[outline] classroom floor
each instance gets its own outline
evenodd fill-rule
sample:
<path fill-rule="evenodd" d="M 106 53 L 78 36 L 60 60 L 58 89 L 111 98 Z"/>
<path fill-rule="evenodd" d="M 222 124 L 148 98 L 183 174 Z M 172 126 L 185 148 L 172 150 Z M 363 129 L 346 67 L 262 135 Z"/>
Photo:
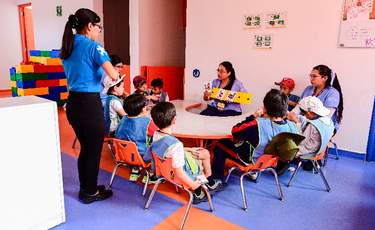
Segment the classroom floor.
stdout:
<path fill-rule="evenodd" d="M 212 200 L 216 212 L 210 213 L 208 203 L 193 205 L 186 222 L 185 229 L 229 229 L 233 230 L 244 229 L 374 229 L 375 223 L 374 215 L 375 207 L 375 163 L 341 157 L 337 160 L 330 154 L 327 166 L 322 169 L 333 192 L 327 192 L 324 183 L 318 174 L 300 170 L 295 178 L 291 187 L 286 187 L 292 174 L 289 170 L 279 178 L 285 201 L 280 201 L 274 177 L 270 172 L 264 172 L 259 179 L 259 183 L 254 183 L 245 178 L 244 184 L 249 210 L 244 212 L 239 182 L 239 174 L 236 170 L 229 180 L 229 188 L 222 192 L 215 194 Z M 79 188 L 77 166 L 77 157 L 79 153 L 79 141 L 72 149 L 72 145 L 75 135 L 67 121 L 64 110 L 59 107 L 59 121 L 66 218 L 66 222 L 51 229 L 55 230 L 94 229 L 179 229 L 186 207 L 188 195 L 185 191 L 176 195 L 175 188 L 168 183 L 161 184 L 151 203 L 148 212 L 143 209 L 153 185 L 149 185 L 145 199 L 141 195 L 143 187 L 141 182 L 135 183 L 128 180 L 129 172 L 127 168 L 120 167 L 114 180 L 112 188 L 114 195 L 107 200 L 86 205 L 77 199 Z M 108 185 L 115 164 L 106 144 L 103 148 L 98 184 Z M 7 92 L 0 91 L 0 97 L 9 96 Z"/>

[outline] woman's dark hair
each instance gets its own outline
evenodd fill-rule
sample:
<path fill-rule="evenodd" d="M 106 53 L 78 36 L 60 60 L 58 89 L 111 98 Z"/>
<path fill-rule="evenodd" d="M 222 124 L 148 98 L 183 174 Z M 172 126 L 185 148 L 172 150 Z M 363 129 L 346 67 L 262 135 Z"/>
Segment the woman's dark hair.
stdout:
<path fill-rule="evenodd" d="M 286 114 L 288 110 L 289 101 L 288 97 L 283 91 L 276 89 L 271 89 L 266 95 L 263 100 L 263 103 L 267 111 L 267 114 L 272 117 L 284 117 Z"/>
<path fill-rule="evenodd" d="M 72 14 L 70 15 L 66 24 L 62 40 L 62 44 L 60 52 L 60 55 L 59 55 L 61 59 L 67 59 L 71 54 L 73 49 L 74 41 L 74 35 L 72 29 L 75 29 L 77 34 L 84 34 L 84 31 L 86 27 L 89 23 L 95 24 L 100 22 L 100 17 L 94 12 L 88 9 L 82 8 L 78 10 L 77 10 L 74 15 Z"/>
<path fill-rule="evenodd" d="M 167 127 L 171 125 L 174 117 L 176 116 L 176 109 L 174 105 L 172 103 L 168 102 L 160 102 L 154 106 L 151 111 L 151 116 L 156 126 L 160 129 L 166 128 Z"/>
<path fill-rule="evenodd" d="M 228 85 L 223 88 L 230 91 L 232 87 L 235 80 L 236 80 L 235 71 L 232 65 L 229 61 L 225 61 L 219 64 L 223 66 L 224 66 L 227 72 L 231 72 L 230 77 L 229 75 L 230 80 Z"/>
<path fill-rule="evenodd" d="M 141 94 L 132 94 L 125 98 L 124 105 L 124 109 L 126 113 L 130 116 L 137 116 L 141 113 L 143 108 L 147 105 L 147 102 L 145 96 Z"/>
<path fill-rule="evenodd" d="M 336 74 L 335 72 L 335 77 L 333 83 L 332 82 L 332 87 L 333 87 L 339 92 L 340 96 L 340 100 L 337 111 L 338 118 L 338 122 L 340 125 L 343 115 L 343 98 L 340 84 Z M 320 75 L 322 76 L 326 76 L 328 77 L 325 83 L 325 86 L 331 86 L 332 76 L 332 70 L 328 67 L 324 65 L 319 65 L 317 66 L 316 66 L 312 69 L 318 70 Z"/>
<path fill-rule="evenodd" d="M 111 60 L 111 64 L 114 66 L 115 66 L 119 63 L 123 63 L 122 59 L 118 56 L 116 55 L 111 55 L 109 56 Z"/>
<path fill-rule="evenodd" d="M 162 89 L 163 87 L 163 83 L 162 79 L 158 78 L 157 78 L 153 80 L 152 79 L 151 86 L 154 87 L 159 87 L 159 89 Z"/>

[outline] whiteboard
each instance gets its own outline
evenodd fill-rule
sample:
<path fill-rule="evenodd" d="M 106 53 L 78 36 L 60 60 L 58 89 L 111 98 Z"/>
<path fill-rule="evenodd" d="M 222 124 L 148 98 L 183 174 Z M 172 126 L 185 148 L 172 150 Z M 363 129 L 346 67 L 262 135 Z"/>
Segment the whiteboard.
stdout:
<path fill-rule="evenodd" d="M 341 47 L 358 47 L 375 48 L 375 0 L 344 0 L 344 4 L 342 17 L 340 31 L 338 46 Z"/>

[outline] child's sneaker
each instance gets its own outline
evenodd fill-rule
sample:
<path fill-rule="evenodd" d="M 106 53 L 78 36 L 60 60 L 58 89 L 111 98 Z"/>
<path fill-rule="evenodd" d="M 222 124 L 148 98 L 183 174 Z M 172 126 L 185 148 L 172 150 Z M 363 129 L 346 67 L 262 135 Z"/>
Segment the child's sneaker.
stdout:
<path fill-rule="evenodd" d="M 206 192 L 201 191 L 201 193 L 198 197 L 194 192 L 193 194 L 194 198 L 193 199 L 193 204 L 200 204 L 202 202 L 208 202 L 208 198 L 205 193 Z"/>
<path fill-rule="evenodd" d="M 157 174 L 152 173 L 151 175 L 150 173 L 149 180 L 148 184 L 156 184 L 156 183 L 158 179 L 156 175 Z M 145 175 L 142 180 L 142 183 L 145 184 L 147 179 L 147 175 Z"/>
<path fill-rule="evenodd" d="M 138 179 L 141 175 L 140 171 L 136 169 L 132 169 L 132 173 L 131 171 L 129 180 L 134 182 L 138 180 Z"/>
<path fill-rule="evenodd" d="M 258 172 L 254 172 L 256 173 L 247 174 L 246 176 L 247 176 L 253 181 L 257 180 L 258 174 Z"/>
<path fill-rule="evenodd" d="M 215 184 L 211 186 L 208 185 L 210 184 L 206 184 L 207 187 L 210 194 L 210 195 L 214 195 L 217 192 L 223 191 L 228 188 L 228 183 L 223 182 L 221 181 L 215 180 Z"/>

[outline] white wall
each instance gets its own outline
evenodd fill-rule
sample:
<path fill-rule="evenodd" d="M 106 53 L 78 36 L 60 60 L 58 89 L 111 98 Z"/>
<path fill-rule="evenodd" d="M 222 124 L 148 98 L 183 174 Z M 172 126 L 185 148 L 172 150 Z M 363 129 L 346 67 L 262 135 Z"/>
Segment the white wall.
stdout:
<path fill-rule="evenodd" d="M 1 0 L 0 14 L 3 19 L 2 28 L 0 31 L 1 42 L 0 43 L 0 49 L 2 54 L 0 56 L 0 90 L 7 89 L 11 88 L 10 80 L 10 76 L 9 69 L 17 64 L 22 61 L 21 38 L 19 25 L 18 8 L 14 1 L 15 0 Z"/>
<path fill-rule="evenodd" d="M 312 1 L 290 0 L 265 0 L 260 2 L 255 0 L 239 0 L 235 1 L 227 0 L 188 0 L 186 43 L 186 69 L 185 90 L 187 96 L 201 98 L 203 81 L 217 78 L 215 71 L 221 61 L 228 60 L 233 63 L 238 79 L 243 82 L 248 91 L 254 94 L 250 107 L 254 110 L 262 105 L 262 100 L 268 89 L 276 87 L 273 82 L 280 81 L 284 76 L 292 77 L 296 83 L 295 94 L 300 95 L 305 87 L 310 84 L 307 75 L 313 67 L 319 64 L 325 64 L 335 70 L 341 83 L 344 100 L 344 117 L 338 133 L 335 138 L 338 148 L 365 154 L 367 143 L 372 107 L 374 99 L 375 71 L 375 49 L 357 48 L 338 48 L 337 44 L 343 4 L 344 0 L 318 0 Z M 242 18 L 245 14 L 274 12 L 275 11 L 288 11 L 287 28 L 282 30 L 269 30 L 251 31 L 242 29 Z M 265 51 L 253 50 L 253 37 L 255 33 L 274 33 L 274 42 L 272 51 Z M 193 77 L 192 73 L 195 68 L 201 70 L 201 76 L 197 79 Z"/>
<path fill-rule="evenodd" d="M 0 10 L 1 15 L 4 21 L 0 34 L 2 41 L 0 45 L 0 49 L 2 52 L 0 59 L 0 90 L 10 89 L 10 83 L 9 68 L 19 64 L 22 59 L 20 29 L 18 14 L 18 5 L 32 3 L 35 49 L 40 50 L 46 50 L 59 49 L 61 45 L 62 36 L 64 28 L 70 14 L 74 14 L 79 8 L 86 8 L 93 9 L 94 2 L 97 10 L 102 9 L 101 0 L 82 0 L 78 1 L 74 0 L 56 0 L 52 1 L 42 0 L 2 0 Z M 56 6 L 58 6 L 62 4 L 63 16 L 58 18 L 56 15 Z M 98 39 L 99 43 L 103 41 L 103 35 L 101 34 Z M 102 12 L 97 12 L 99 16 L 102 16 Z"/>

